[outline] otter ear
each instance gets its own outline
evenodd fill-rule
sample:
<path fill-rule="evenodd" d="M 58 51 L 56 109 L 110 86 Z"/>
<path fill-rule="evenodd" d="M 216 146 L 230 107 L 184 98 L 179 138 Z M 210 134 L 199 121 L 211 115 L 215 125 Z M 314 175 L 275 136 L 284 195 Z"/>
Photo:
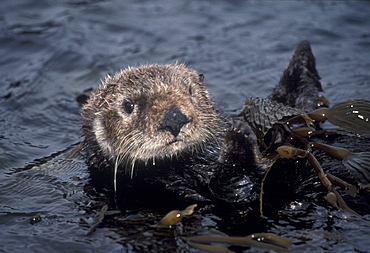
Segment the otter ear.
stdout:
<path fill-rule="evenodd" d="M 204 75 L 203 74 L 199 74 L 198 77 L 199 82 L 204 83 Z"/>

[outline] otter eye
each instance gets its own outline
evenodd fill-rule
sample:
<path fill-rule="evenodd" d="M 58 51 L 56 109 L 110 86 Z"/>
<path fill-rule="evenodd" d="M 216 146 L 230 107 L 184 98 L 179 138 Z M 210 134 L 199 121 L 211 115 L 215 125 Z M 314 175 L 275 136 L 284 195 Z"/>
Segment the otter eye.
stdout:
<path fill-rule="evenodd" d="M 131 114 L 133 112 L 134 108 L 134 103 L 130 102 L 132 101 L 126 100 L 123 103 L 123 108 L 126 113 Z"/>

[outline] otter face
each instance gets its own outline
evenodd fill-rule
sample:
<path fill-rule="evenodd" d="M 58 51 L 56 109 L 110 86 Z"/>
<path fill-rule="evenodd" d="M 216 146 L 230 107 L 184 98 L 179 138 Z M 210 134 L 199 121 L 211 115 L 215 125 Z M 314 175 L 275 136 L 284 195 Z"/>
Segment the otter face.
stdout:
<path fill-rule="evenodd" d="M 138 68 L 130 68 L 119 73 L 112 77 L 108 77 L 92 96 L 84 107 L 82 113 L 85 142 L 90 146 L 96 146 L 109 159 L 114 159 L 122 163 L 132 164 L 136 161 L 145 161 L 159 159 L 181 155 L 182 152 L 196 152 L 212 139 L 217 128 L 219 118 L 214 109 L 201 77 L 193 70 L 177 64 L 159 65 L 142 66 Z"/>

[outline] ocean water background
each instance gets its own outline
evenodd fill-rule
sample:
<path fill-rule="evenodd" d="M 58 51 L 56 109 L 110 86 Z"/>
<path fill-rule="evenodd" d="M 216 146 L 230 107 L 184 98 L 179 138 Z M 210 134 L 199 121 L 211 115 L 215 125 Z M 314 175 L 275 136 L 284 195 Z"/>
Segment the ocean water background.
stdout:
<path fill-rule="evenodd" d="M 84 213 L 73 205 L 73 191 L 79 192 L 80 184 L 66 185 L 60 180 L 55 184 L 36 173 L 31 176 L 20 170 L 34 161 L 65 149 L 81 140 L 79 108 L 76 97 L 87 89 L 96 88 L 104 77 L 128 66 L 137 66 L 141 64 L 181 62 L 205 75 L 205 81 L 214 101 L 227 115 L 234 116 L 241 110 L 245 96 L 267 97 L 278 82 L 289 61 L 296 44 L 303 39 L 310 40 L 325 94 L 332 104 L 351 98 L 370 98 L 370 2 L 366 1 L 205 1 L 137 1 L 99 0 L 63 1 L 40 0 L 17 1 L 3 0 L 0 6 L 0 226 L 0 252 L 51 252 L 91 252 L 125 250 L 135 250 L 134 243 L 120 243 L 121 238 L 105 227 L 87 238 L 79 229 Z M 302 229 L 298 231 L 294 247 L 295 252 L 307 251 L 365 252 L 370 249 L 369 237 L 370 227 L 367 223 L 340 221 L 334 217 L 336 233 L 318 218 L 316 231 Z M 278 224 L 270 231 L 285 234 L 293 233 L 295 228 Z M 30 225 L 30 221 L 40 212 L 45 215 L 42 222 Z M 180 244 L 178 251 L 198 250 Z M 321 216 L 317 208 L 311 218 Z M 88 178 L 85 171 L 81 171 L 80 178 Z M 53 179 L 60 172 L 50 172 Z M 66 191 L 70 197 L 62 196 Z M 327 214 L 326 209 L 318 209 Z"/>

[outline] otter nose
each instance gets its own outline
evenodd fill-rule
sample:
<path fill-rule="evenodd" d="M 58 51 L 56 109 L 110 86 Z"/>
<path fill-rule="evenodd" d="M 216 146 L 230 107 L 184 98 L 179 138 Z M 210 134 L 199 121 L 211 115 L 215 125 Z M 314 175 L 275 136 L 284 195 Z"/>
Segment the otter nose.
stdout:
<path fill-rule="evenodd" d="M 169 131 L 172 135 L 176 137 L 179 134 L 180 130 L 185 124 L 189 122 L 187 118 L 184 114 L 182 114 L 180 110 L 175 107 L 168 109 L 161 125 L 161 129 L 163 129 Z"/>

